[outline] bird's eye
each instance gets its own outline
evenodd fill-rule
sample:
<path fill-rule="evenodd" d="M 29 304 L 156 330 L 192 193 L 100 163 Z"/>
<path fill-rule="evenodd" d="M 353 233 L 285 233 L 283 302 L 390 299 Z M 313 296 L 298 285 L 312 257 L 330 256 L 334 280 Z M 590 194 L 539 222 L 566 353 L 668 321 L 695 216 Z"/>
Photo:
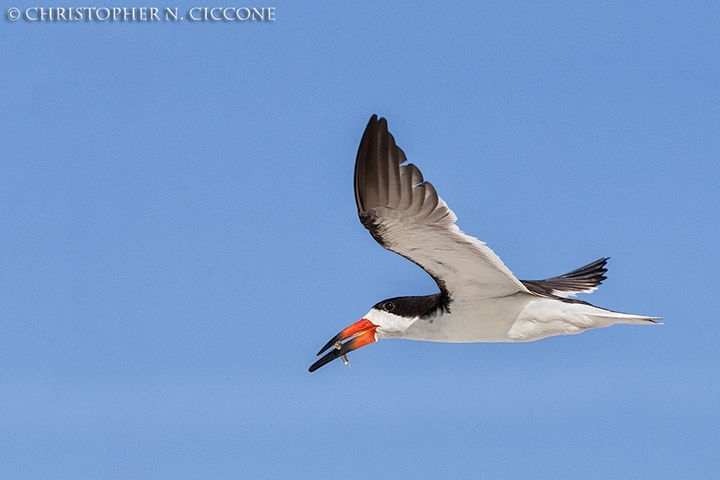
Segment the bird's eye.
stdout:
<path fill-rule="evenodd" d="M 384 304 L 384 306 L 386 311 L 391 311 L 394 309 L 395 305 L 390 301 L 389 301 Z"/>

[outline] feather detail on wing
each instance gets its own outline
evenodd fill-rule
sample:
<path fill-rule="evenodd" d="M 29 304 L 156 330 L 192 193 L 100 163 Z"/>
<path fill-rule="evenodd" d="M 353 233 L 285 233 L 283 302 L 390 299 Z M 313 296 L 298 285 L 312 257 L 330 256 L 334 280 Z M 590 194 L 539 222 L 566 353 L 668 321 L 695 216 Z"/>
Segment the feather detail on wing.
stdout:
<path fill-rule="evenodd" d="M 363 135 L 357 157 L 355 171 L 355 194 L 360 220 L 382 246 L 411 260 L 431 275 L 447 299 L 451 300 L 454 293 L 461 292 L 462 297 L 487 298 L 504 296 L 519 292 L 529 292 L 526 286 L 516 278 L 495 253 L 481 241 L 465 234 L 455 224 L 456 216 L 437 194 L 432 184 L 425 182 L 419 169 L 411 164 L 402 165 L 406 160 L 405 154 L 395 143 L 393 136 L 388 132 L 386 120 L 373 115 Z"/>
<path fill-rule="evenodd" d="M 521 282 L 532 292 L 544 296 L 552 296 L 565 298 L 574 297 L 578 293 L 593 293 L 606 277 L 604 274 L 608 271 L 605 267 L 608 258 L 602 258 L 596 261 L 577 269 L 563 275 L 543 280 L 522 280 Z"/>

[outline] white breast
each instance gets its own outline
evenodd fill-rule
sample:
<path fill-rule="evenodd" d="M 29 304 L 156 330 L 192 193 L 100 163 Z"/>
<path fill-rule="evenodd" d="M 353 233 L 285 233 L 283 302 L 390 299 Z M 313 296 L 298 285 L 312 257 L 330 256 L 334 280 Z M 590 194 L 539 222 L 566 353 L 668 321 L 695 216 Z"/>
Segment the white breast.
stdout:
<path fill-rule="evenodd" d="M 507 335 L 526 305 L 536 297 L 532 295 L 523 293 L 518 293 L 510 296 L 469 301 L 465 300 L 450 303 L 450 312 L 439 313 L 432 317 L 415 321 L 405 332 L 403 337 L 412 339 L 447 342 L 509 342 L 517 341 Z"/>

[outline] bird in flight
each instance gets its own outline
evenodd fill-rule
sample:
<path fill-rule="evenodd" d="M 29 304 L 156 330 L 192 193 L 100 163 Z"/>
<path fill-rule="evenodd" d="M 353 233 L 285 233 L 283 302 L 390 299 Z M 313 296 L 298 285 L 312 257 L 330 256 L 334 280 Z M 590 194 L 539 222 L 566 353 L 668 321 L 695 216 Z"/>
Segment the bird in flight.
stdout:
<path fill-rule="evenodd" d="M 355 198 L 360 221 L 380 245 L 410 260 L 425 270 L 435 281 L 440 291 L 432 295 L 395 297 L 379 302 L 360 320 L 338 333 L 316 355 L 327 353 L 309 367 L 310 373 L 339 357 L 348 365 L 346 353 L 384 338 L 399 338 L 443 342 L 527 342 L 557 335 L 577 334 L 589 329 L 619 324 L 656 324 L 660 318 L 610 311 L 573 298 L 578 293 L 592 293 L 605 278 L 607 258 L 603 258 L 566 274 L 544 280 L 518 280 L 491 249 L 483 242 L 462 232 L 456 225 L 456 216 L 438 195 L 431 183 L 424 181 L 420 169 L 406 162 L 406 156 L 389 132 L 386 120 L 373 114 L 364 132 L 357 155 L 354 177 Z"/>

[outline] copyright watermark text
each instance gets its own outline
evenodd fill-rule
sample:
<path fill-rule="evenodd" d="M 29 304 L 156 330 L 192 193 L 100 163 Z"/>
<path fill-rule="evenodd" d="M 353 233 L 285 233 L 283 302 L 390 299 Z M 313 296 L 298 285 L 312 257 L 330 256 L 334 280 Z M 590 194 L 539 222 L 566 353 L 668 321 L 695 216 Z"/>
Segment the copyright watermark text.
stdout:
<path fill-rule="evenodd" d="M 193 7 L 182 13 L 178 7 L 82 7 L 30 7 L 23 9 L 11 7 L 6 10 L 6 18 L 11 21 L 42 22 L 174 22 L 180 21 L 203 22 L 275 22 L 275 7 Z"/>

